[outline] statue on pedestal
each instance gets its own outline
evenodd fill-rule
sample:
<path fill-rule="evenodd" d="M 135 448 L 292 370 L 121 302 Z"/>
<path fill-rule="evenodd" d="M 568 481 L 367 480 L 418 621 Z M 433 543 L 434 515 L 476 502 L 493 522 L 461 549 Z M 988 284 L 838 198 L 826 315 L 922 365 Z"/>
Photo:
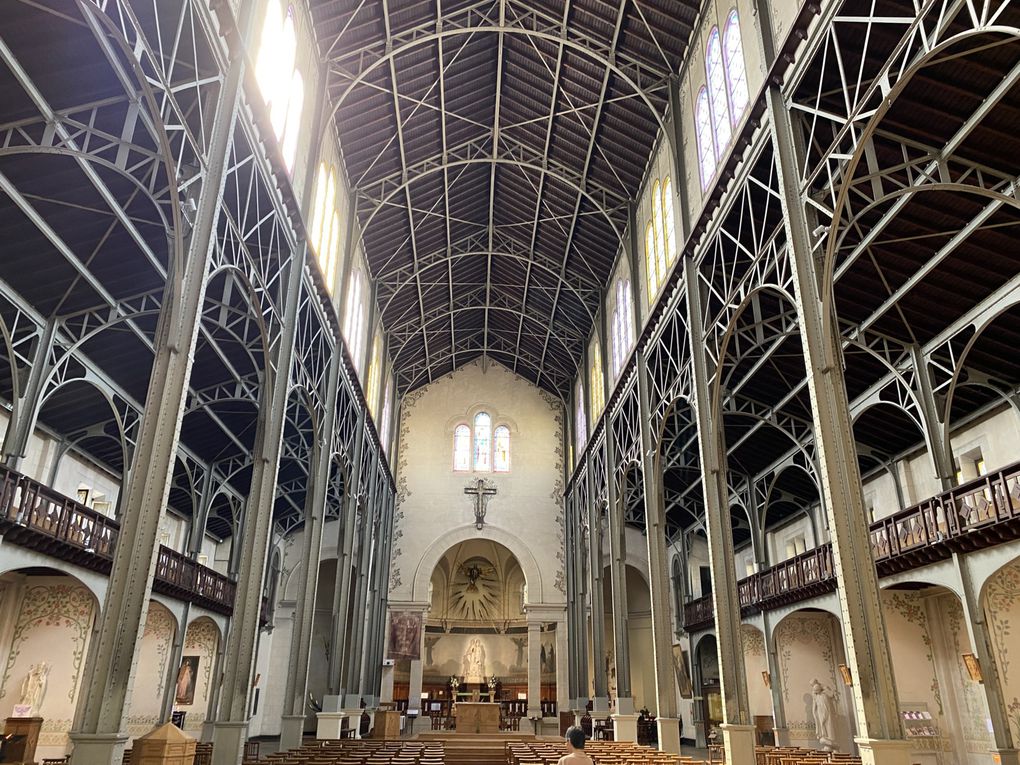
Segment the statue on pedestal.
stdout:
<path fill-rule="evenodd" d="M 813 713 L 816 733 L 820 746 L 825 751 L 838 751 L 838 746 L 835 737 L 835 692 L 824 687 L 816 678 L 811 684 Z"/>
<path fill-rule="evenodd" d="M 18 706 L 26 706 L 37 712 L 44 698 L 47 685 L 48 675 L 53 666 L 44 661 L 37 664 L 32 664 L 21 686 L 21 698 Z"/>

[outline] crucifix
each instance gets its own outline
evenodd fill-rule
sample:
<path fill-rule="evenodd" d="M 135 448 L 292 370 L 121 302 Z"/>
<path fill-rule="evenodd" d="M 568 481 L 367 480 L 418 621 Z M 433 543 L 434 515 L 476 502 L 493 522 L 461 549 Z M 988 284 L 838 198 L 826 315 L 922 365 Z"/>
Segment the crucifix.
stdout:
<path fill-rule="evenodd" d="M 497 494 L 497 489 L 487 485 L 484 479 L 479 478 L 475 482 L 464 489 L 465 494 L 474 496 L 474 509 L 476 529 L 480 530 L 483 528 L 487 507 L 488 498 Z"/>

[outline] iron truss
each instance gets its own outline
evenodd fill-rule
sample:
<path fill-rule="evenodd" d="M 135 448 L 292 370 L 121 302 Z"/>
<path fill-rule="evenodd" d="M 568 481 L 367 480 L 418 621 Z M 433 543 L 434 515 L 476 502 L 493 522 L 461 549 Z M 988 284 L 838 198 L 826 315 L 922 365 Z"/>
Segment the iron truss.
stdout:
<path fill-rule="evenodd" d="M 0 351 L 4 358 L 1 396 L 12 405 L 4 456 L 23 454 L 25 435 L 38 425 L 60 438 L 62 453 L 80 451 L 122 476 L 131 463 L 156 341 L 157 321 L 169 288 L 174 290 L 195 219 L 195 206 L 209 166 L 212 120 L 236 34 L 229 17 L 214 15 L 207 2 L 81 2 L 11 4 L 0 40 L 2 108 L 0 115 L 0 193 L 5 241 L 0 286 Z M 303 228 L 281 163 L 264 138 L 264 105 L 246 101 L 232 135 L 188 395 L 181 424 L 181 442 L 169 505 L 223 539 L 239 530 L 251 479 L 256 427 L 288 307 L 287 274 L 296 267 L 303 272 L 295 312 L 293 365 L 283 372 L 290 388 L 277 488 L 276 517 L 282 532 L 302 525 L 314 451 L 327 448 L 334 468 L 327 495 L 328 512 L 338 516 L 345 484 L 360 470 L 390 476 L 370 419 L 359 425 L 364 402 L 353 367 L 345 356 L 336 380 L 330 380 L 330 359 L 344 353 L 332 307 L 314 268 L 305 264 Z M 361 439 L 372 458 L 359 466 L 353 456 Z M 75 46 L 76 60 L 61 52 Z"/>
<path fill-rule="evenodd" d="M 328 91 L 351 188 L 355 192 L 367 259 L 378 284 L 378 298 L 400 391 L 404 393 L 480 355 L 486 355 L 561 397 L 567 394 L 601 304 L 602 290 L 623 242 L 629 211 L 667 108 L 669 79 L 679 68 L 698 14 L 698 2 L 620 2 L 489 0 L 483 2 L 312 0 L 310 4 L 320 52 L 329 72 Z"/>
<path fill-rule="evenodd" d="M 928 2 L 918 11 L 909 3 L 870 4 L 849 0 L 826 5 L 808 38 L 796 25 L 785 39 L 765 39 L 775 58 L 770 79 L 784 83 L 779 104 L 793 123 L 802 174 L 795 182 L 813 221 L 814 248 L 825 274 L 827 315 L 841 342 L 832 361 L 844 369 L 861 472 L 873 476 L 919 448 L 928 447 L 938 476 L 953 479 L 949 430 L 1005 406 L 1020 415 L 1020 367 L 1007 349 L 1019 342 L 1020 266 L 1013 256 L 1020 213 L 1015 136 L 1003 127 L 1020 115 L 1020 11 L 1008 3 Z M 686 551 L 690 536 L 706 534 L 691 343 L 704 342 L 712 414 L 725 433 L 727 481 L 734 545 L 750 547 L 757 562 L 768 562 L 765 531 L 821 502 L 813 426 L 789 253 L 790 237 L 779 179 L 766 85 L 725 169 L 702 209 L 681 227 L 687 239 L 680 258 L 690 258 L 697 283 L 688 285 L 679 264 L 591 434 L 567 488 L 568 507 L 583 507 L 591 491 L 604 498 L 611 481 L 626 523 L 644 529 L 642 430 L 647 428 L 663 482 L 669 544 Z M 692 327 L 687 297 L 692 289 L 700 294 L 701 325 Z M 644 370 L 648 392 L 647 415 L 642 412 L 638 377 Z"/>

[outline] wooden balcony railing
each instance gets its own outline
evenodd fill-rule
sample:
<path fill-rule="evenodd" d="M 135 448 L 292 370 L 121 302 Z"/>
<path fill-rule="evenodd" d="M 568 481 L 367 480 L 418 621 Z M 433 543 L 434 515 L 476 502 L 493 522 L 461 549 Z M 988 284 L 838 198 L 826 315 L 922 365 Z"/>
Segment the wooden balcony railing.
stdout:
<path fill-rule="evenodd" d="M 117 521 L 71 499 L 24 475 L 0 466 L 0 531 L 9 542 L 30 548 L 89 569 L 108 574 L 112 567 L 113 552 L 120 531 Z M 160 545 L 153 584 L 154 591 L 198 604 L 216 612 L 230 615 L 233 609 L 235 585 L 229 578 L 165 546 Z"/>
<path fill-rule="evenodd" d="M 967 552 L 1020 538 L 1020 462 L 995 473 L 980 477 L 871 524 L 870 533 L 873 554 L 879 575 L 886 575 L 915 568 L 950 557 L 954 552 Z M 783 605 L 798 602 L 836 589 L 836 579 L 831 544 L 827 543 L 741 580 L 737 586 L 742 614 L 746 616 Z M 684 610 L 684 624 L 688 631 L 707 628 L 715 621 L 711 595 L 686 603 Z"/>

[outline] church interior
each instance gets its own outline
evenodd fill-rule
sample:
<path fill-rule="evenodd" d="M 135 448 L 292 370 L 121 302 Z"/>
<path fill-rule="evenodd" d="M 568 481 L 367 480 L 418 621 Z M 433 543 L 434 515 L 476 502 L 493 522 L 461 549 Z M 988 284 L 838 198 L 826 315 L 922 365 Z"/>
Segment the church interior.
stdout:
<path fill-rule="evenodd" d="M 0 763 L 95 765 L 545 765 L 568 755 L 568 729 L 581 728 L 589 761 L 606 765 L 1020 765 L 1020 4 L 1014 0 L 6 0 L 0 25 Z"/>

